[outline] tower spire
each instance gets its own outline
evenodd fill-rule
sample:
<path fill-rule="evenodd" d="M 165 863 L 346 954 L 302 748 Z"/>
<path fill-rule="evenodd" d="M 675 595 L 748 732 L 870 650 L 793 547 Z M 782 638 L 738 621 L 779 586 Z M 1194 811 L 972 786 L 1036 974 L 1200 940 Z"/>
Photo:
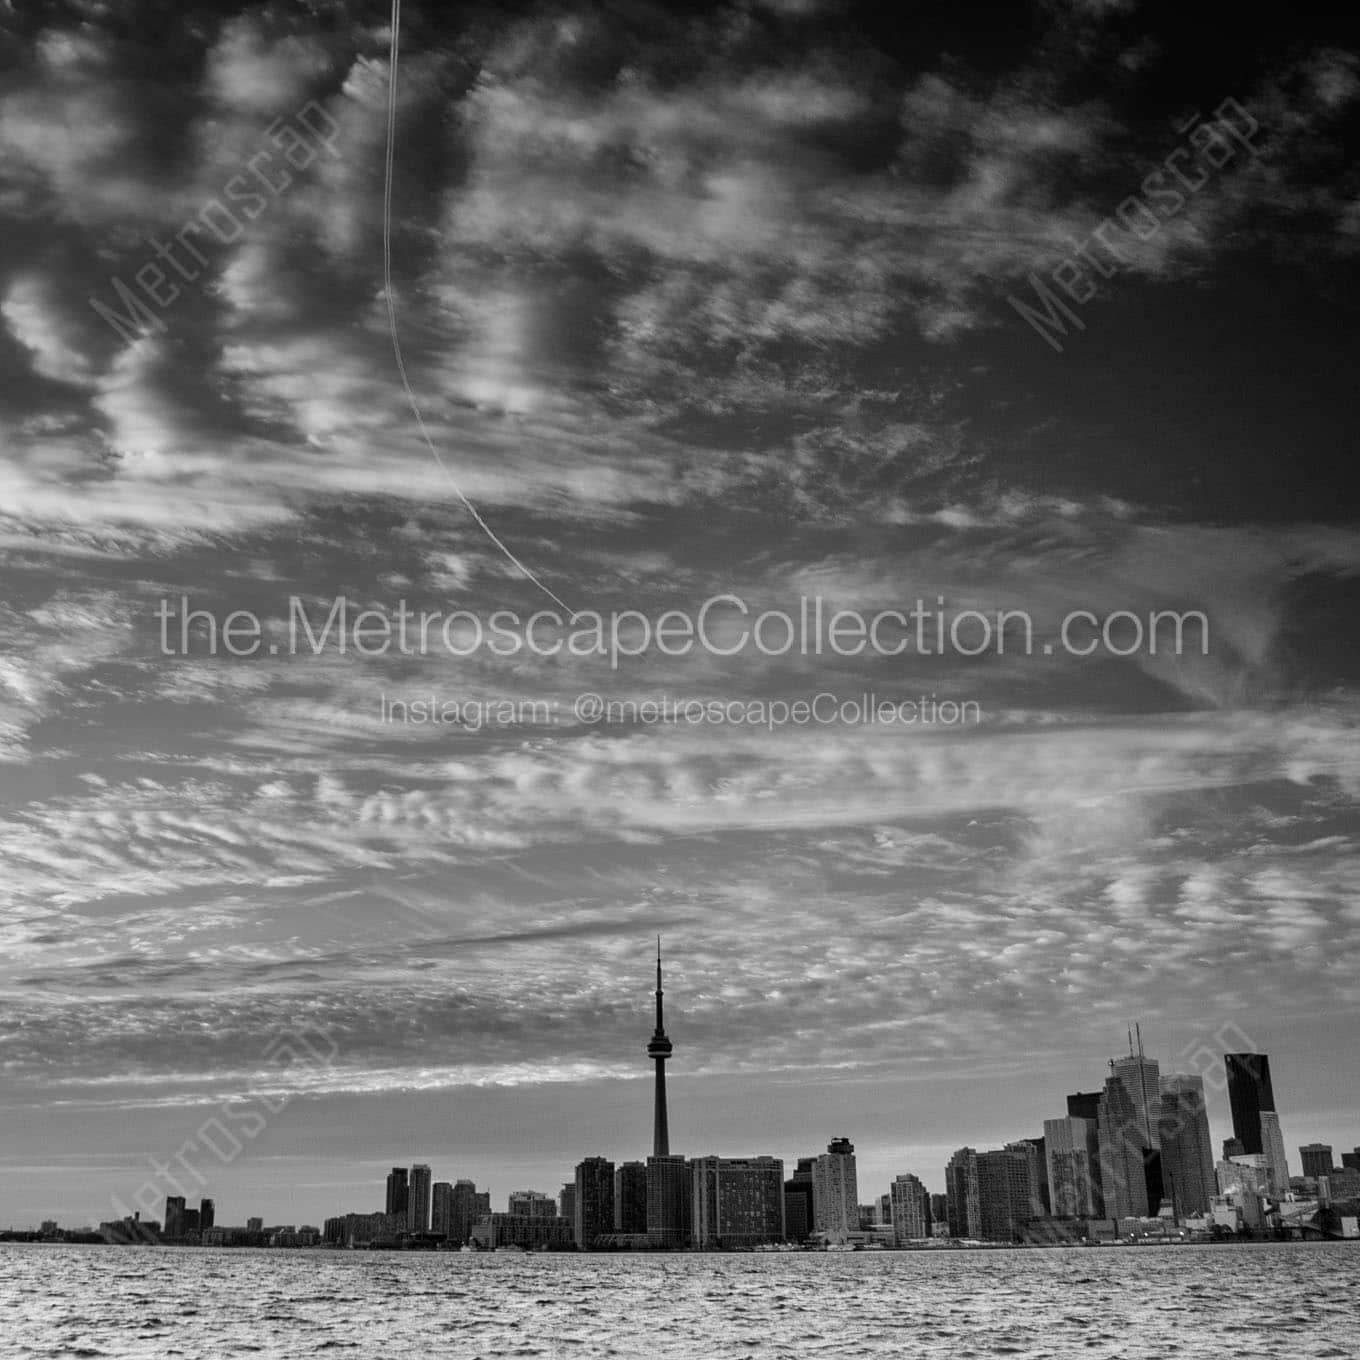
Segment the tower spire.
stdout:
<path fill-rule="evenodd" d="M 665 1080 L 665 1062 L 672 1052 L 673 1047 L 664 1030 L 663 1015 L 663 995 L 660 934 L 657 939 L 656 985 L 655 999 L 656 1009 L 656 1025 L 654 1033 L 647 1047 L 648 1056 L 655 1062 L 654 1142 L 653 1156 L 669 1156 L 668 1119 Z"/>

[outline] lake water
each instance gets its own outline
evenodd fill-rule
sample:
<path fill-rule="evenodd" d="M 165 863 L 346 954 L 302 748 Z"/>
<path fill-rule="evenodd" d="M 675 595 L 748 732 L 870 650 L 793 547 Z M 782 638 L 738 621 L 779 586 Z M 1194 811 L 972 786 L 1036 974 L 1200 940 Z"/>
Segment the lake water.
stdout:
<path fill-rule="evenodd" d="M 232 1356 L 493 1357 L 633 1357 L 717 1360 L 721 1357 L 1130 1357 L 1360 1357 L 1360 1243 L 976 1252 L 678 1256 L 342 1253 L 317 1251 L 78 1247 L 0 1244 L 0 1356 L 164 1357 L 217 1360 Z"/>

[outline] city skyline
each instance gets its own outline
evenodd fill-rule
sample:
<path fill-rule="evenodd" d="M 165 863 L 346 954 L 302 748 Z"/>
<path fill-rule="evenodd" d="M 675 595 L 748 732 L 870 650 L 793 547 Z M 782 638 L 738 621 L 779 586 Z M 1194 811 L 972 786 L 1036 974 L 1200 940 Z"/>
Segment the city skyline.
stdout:
<path fill-rule="evenodd" d="M 1159 1146 L 1158 1129 L 1165 1116 L 1163 1104 L 1169 1093 L 1198 1092 L 1209 1140 L 1203 1151 L 1216 1164 L 1218 1160 L 1210 1113 L 1213 1107 L 1208 1095 L 1215 1092 L 1230 1109 L 1230 1138 L 1246 1134 L 1243 1151 L 1262 1152 L 1259 1113 L 1263 1109 L 1277 1115 L 1269 1055 L 1256 1050 L 1245 1052 L 1217 1052 L 1203 1042 L 1181 1055 L 1194 1071 L 1161 1070 L 1158 1061 L 1144 1053 L 1141 1021 L 1127 1029 L 1129 1052 L 1106 1060 L 1111 1081 L 1118 1079 L 1125 1090 L 1134 1139 L 1146 1148 L 1159 1149 L 1159 1168 L 1156 1174 L 1159 1188 L 1168 1165 L 1162 1160 L 1168 1149 Z M 437 1162 L 414 1160 L 408 1166 L 394 1165 L 386 1176 L 382 1210 L 406 1224 L 411 1232 L 427 1232 L 440 1213 L 439 1190 L 449 1190 L 449 1183 L 435 1180 Z M 852 1154 L 849 1188 L 842 1186 L 838 1158 L 826 1154 L 855 1153 L 854 1141 L 838 1133 L 824 1153 L 803 1154 L 810 1180 L 817 1188 L 817 1200 L 836 1199 L 842 1232 L 848 1229 L 850 1215 L 858 1213 L 863 1194 L 856 1194 L 855 1160 Z M 673 1053 L 673 1046 L 665 1031 L 662 1008 L 661 937 L 656 938 L 655 1026 L 646 1048 L 647 1059 L 656 1065 L 652 1106 L 652 1158 L 665 1159 L 670 1152 L 666 1131 L 668 1126 L 665 1079 L 660 1070 Z M 177 1164 L 166 1157 L 162 1162 L 147 1158 L 157 1166 L 167 1225 L 174 1204 L 181 1215 L 196 1183 L 206 1205 L 215 1205 L 217 1197 L 210 1194 L 217 1169 L 207 1157 L 203 1145 L 198 1144 L 192 1162 L 182 1155 Z M 1068 1118 L 1055 1113 L 1043 1117 L 1039 1131 L 1045 1137 L 1057 1131 L 1064 1153 L 1074 1146 L 1071 1136 L 1093 1137 L 1097 1128 L 1095 1106 L 1081 1104 L 1089 1098 L 1069 1091 L 1065 1096 Z M 914 1179 L 930 1193 L 938 1182 L 940 1190 L 953 1194 L 947 1166 L 899 1165 L 890 1178 L 889 1191 L 905 1176 Z M 688 1162 L 702 1161 L 717 1163 L 722 1159 L 769 1158 L 771 1147 L 760 1153 L 688 1149 L 677 1154 Z M 629 1162 L 641 1164 L 644 1156 L 635 1149 L 623 1154 L 612 1148 L 605 1152 L 594 1151 L 584 1160 L 610 1163 L 611 1185 L 609 1192 L 612 1196 L 614 1167 Z M 1177 1197 L 1168 1177 L 1164 1192 L 1140 1201 L 1137 1208 L 1124 1201 L 1117 1213 L 1146 1213 L 1154 1216 L 1163 1197 L 1174 1203 Z M 515 1208 L 515 1195 L 552 1197 L 552 1191 L 526 1189 L 521 1183 L 519 1190 L 485 1191 L 489 1201 L 495 1193 L 505 1194 L 509 1214 L 528 1211 Z M 985 1159 L 1022 1145 L 1010 1140 L 1021 1136 L 1013 1126 L 998 1147 L 988 1150 L 986 1141 L 978 1141 L 978 1153 L 985 1153 Z M 117 1219 L 135 1212 L 124 1193 L 115 1193 L 111 1200 Z M 464 1175 L 468 1167 L 458 1164 L 457 1186 L 475 1187 L 478 1178 Z M 139 1212 L 143 1218 L 155 1217 L 143 1199 L 152 1182 L 143 1180 Z M 1086 1071 L 1068 1074 L 1068 1088 L 1089 1082 L 1091 1073 Z M 1238 1041 L 1244 1037 L 1235 1026 L 1223 1026 L 1219 1035 Z M 800 1162 L 800 1154 L 784 1157 L 782 1149 L 775 1154 L 787 1169 Z M 1081 1202 L 1084 1194 L 1069 1187 L 1063 1191 L 1062 1201 Z M 831 1227 L 820 1208 L 817 1219 L 809 1219 L 810 1229 Z M 1141 1182 L 1143 1153 L 1134 1155 L 1133 1173 Z M 375 1207 L 354 1204 L 347 1211 L 363 1213 L 379 1212 Z M 575 1191 L 579 1215 L 582 1201 L 579 1163 Z M 1102 1172 L 1089 1167 L 1083 1174 L 1099 1185 Z M 60 1219 L 49 1207 L 34 1223 Z M 1092 1201 L 1088 1182 L 1084 1202 L 1094 1205 L 1101 1201 L 1099 1188 Z M 87 1212 L 82 1221 L 92 1227 L 102 1216 Z M 1079 1105 L 1089 1123 L 1069 1118 Z M 313 1215 L 319 1222 L 334 1217 L 335 1203 L 325 1215 Z M 1206 1202 L 1211 1190 L 1200 1186 L 1198 1202 Z M 1103 1173 L 1108 1188 L 1113 1173 L 1107 1161 Z M 1186 1128 L 1183 1118 L 1173 1114 L 1173 1127 Z M 1296 1144 L 1296 1158 L 1304 1159 L 1305 1144 Z M 1107 1198 L 1108 1213 L 1116 1214 L 1115 1199 Z M 1099 1134 L 1103 1142 L 1110 1134 L 1102 1123 Z M 19 1227 L 18 1223 L 5 1223 L 0 1211 L 0 1227 Z M 306 1214 L 293 1216 L 294 1223 L 307 1221 Z M 563 1139 L 571 1140 L 571 1130 L 562 1128 Z M 1052 1170 L 1052 1162 L 1044 1173 L 1045 1185 Z M 875 1189 L 868 1198 L 876 1202 L 880 1193 Z M 447 1216 L 452 1206 L 446 1203 L 442 1212 Z M 312 1156 L 325 1157 L 320 1149 Z M 870 1174 L 866 1165 L 865 1184 Z M 567 1164 L 558 1162 L 559 1171 Z"/>
<path fill-rule="evenodd" d="M 217 1207 L 283 1203 L 310 1220 L 418 1162 L 502 1188 L 559 1185 L 578 1155 L 647 1156 L 663 1074 L 671 1153 L 809 1156 L 843 1133 L 876 1194 L 910 1171 L 932 1190 L 961 1142 L 1002 1151 L 1104 1084 L 1132 1021 L 1165 1073 L 1198 1049 L 1268 1052 L 1284 1145 L 1352 1145 L 1360 1018 L 1360 522 L 1336 475 L 1353 435 L 1360 118 L 1360 17 L 1289 9 L 1197 28 L 1171 7 L 1103 0 L 1037 0 L 989 12 L 847 0 L 715 0 L 712 5 L 244 0 L 121 1 L 35 0 L 0 8 L 0 1220 L 73 1219 L 140 1185 L 213 1119 L 242 1151 L 201 1157 Z M 660 933 L 669 1003 L 650 1062 L 639 1007 Z M 1233 1132 L 1224 1095 L 1208 1093 L 1214 1148 Z M 1018 1149 L 986 1167 L 1001 1199 Z M 1150 1083 L 1134 1112 L 1153 1131 Z"/>

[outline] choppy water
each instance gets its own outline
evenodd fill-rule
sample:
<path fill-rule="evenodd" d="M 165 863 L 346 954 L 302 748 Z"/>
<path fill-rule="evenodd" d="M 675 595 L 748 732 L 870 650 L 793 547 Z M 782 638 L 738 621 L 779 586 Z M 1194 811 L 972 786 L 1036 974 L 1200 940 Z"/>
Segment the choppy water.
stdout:
<path fill-rule="evenodd" d="M 1283 1245 L 928 1253 L 652 1256 L 490 1256 L 0 1245 L 0 1356 L 164 1357 L 217 1360 L 232 1356 L 493 1357 L 633 1357 L 719 1360 L 723 1357 L 1093 1357 L 1360 1357 L 1360 1244 Z"/>

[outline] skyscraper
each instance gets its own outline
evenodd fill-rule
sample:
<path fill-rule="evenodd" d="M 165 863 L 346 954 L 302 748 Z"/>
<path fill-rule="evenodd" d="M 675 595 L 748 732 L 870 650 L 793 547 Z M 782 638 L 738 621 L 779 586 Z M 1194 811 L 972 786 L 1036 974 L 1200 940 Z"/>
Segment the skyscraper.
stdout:
<path fill-rule="evenodd" d="M 1288 1188 L 1288 1170 L 1283 1138 L 1277 1114 L 1268 1054 L 1253 1052 L 1224 1054 L 1234 1135 L 1247 1155 L 1260 1154 L 1266 1157 L 1269 1170 L 1268 1177 L 1271 1193 L 1281 1196 Z"/>
<path fill-rule="evenodd" d="M 1120 1077 L 1113 1075 L 1106 1081 L 1099 1107 L 1098 1131 L 1099 1135 L 1102 1189 L 1105 1215 L 1113 1218 L 1146 1217 L 1149 1213 L 1144 1120 Z"/>
<path fill-rule="evenodd" d="M 632 1161 L 623 1163 L 616 1168 L 614 1180 L 614 1228 L 618 1233 L 641 1234 L 647 1232 L 646 1219 L 646 1166 L 644 1162 Z"/>
<path fill-rule="evenodd" d="M 202 1198 L 200 1202 L 200 1225 L 203 1230 L 213 1227 L 215 1220 L 215 1201 L 210 1198 Z"/>
<path fill-rule="evenodd" d="M 970 1146 L 955 1151 L 946 1167 L 947 1215 L 950 1238 L 971 1239 L 978 1237 L 980 1225 L 977 1172 L 977 1154 Z"/>
<path fill-rule="evenodd" d="M 930 1195 L 920 1180 L 913 1174 L 899 1174 L 890 1187 L 891 1220 L 896 1244 L 900 1246 L 909 1241 L 923 1239 L 931 1235 Z"/>
<path fill-rule="evenodd" d="M 1047 1161 L 1051 1211 L 1054 1217 L 1084 1219 L 1099 1217 L 1095 1181 L 1095 1165 L 1099 1154 L 1094 1125 L 1085 1119 L 1069 1117 L 1044 1121 L 1045 1152 Z"/>
<path fill-rule="evenodd" d="M 1178 1218 L 1201 1215 L 1207 1211 L 1216 1192 L 1216 1181 L 1202 1076 L 1173 1074 L 1160 1078 L 1161 1102 L 1159 1133 L 1165 1194 L 1171 1200 Z"/>
<path fill-rule="evenodd" d="M 1289 1173 L 1283 1136 L 1277 1112 L 1263 1109 L 1260 1114 L 1263 1154 L 1267 1159 L 1270 1193 L 1277 1198 L 1285 1195 L 1289 1187 Z"/>
<path fill-rule="evenodd" d="M 1029 1182 L 1029 1204 L 1027 1218 L 1042 1217 L 1046 1212 L 1044 1205 L 1044 1191 L 1047 1181 L 1043 1138 L 1035 1139 L 1023 1139 L 1005 1144 L 1004 1150 L 1020 1153 L 1026 1160 Z"/>
<path fill-rule="evenodd" d="M 438 1182 L 433 1184 L 432 1199 L 431 1230 L 435 1235 L 446 1239 L 451 1235 L 452 1225 L 452 1184 L 447 1182 Z"/>
<path fill-rule="evenodd" d="M 574 1178 L 572 1182 L 564 1183 L 558 1195 L 558 1216 L 563 1218 L 572 1223 L 574 1233 L 576 1196 L 576 1186 Z"/>
<path fill-rule="evenodd" d="M 649 1156 L 646 1163 L 647 1211 L 647 1233 L 652 1246 L 661 1249 L 673 1249 L 687 1246 L 691 1236 L 693 1199 L 688 1164 L 682 1155 Z"/>
<path fill-rule="evenodd" d="M 461 1246 L 467 1244 L 472 1228 L 484 1212 L 489 1212 L 489 1196 L 484 1209 L 478 1206 L 479 1197 L 472 1181 L 460 1178 L 452 1187 L 450 1199 L 450 1224 L 448 1234 L 449 1240 Z"/>
<path fill-rule="evenodd" d="M 581 1250 L 589 1250 L 597 1237 L 611 1233 L 614 1226 L 614 1186 L 615 1168 L 613 1162 L 597 1156 L 582 1160 L 575 1168 L 575 1192 L 573 1208 L 573 1228 L 576 1245 Z"/>
<path fill-rule="evenodd" d="M 811 1235 L 813 1222 L 813 1170 L 816 1158 L 799 1158 L 792 1177 L 784 1182 L 785 1231 L 788 1240 L 792 1242 L 803 1242 Z"/>
<path fill-rule="evenodd" d="M 1306 1177 L 1317 1178 L 1330 1175 L 1333 1168 L 1333 1147 L 1318 1143 L 1314 1143 L 1300 1147 L 1302 1175 Z"/>
<path fill-rule="evenodd" d="M 1160 1075 L 1158 1063 L 1144 1055 L 1140 1027 L 1136 1028 L 1138 1051 L 1134 1051 L 1134 1030 L 1129 1035 L 1130 1055 L 1110 1060 L 1111 1073 L 1121 1081 L 1133 1106 L 1132 1122 L 1124 1135 L 1129 1142 L 1135 1141 L 1134 1128 L 1141 1152 L 1145 1185 L 1144 1196 L 1149 1214 L 1156 1214 L 1164 1196 L 1164 1183 L 1159 1136 L 1161 1105 Z"/>
<path fill-rule="evenodd" d="M 393 1167 L 386 1180 L 386 1205 L 385 1212 L 389 1215 L 397 1215 L 404 1219 L 407 1211 L 409 1189 L 408 1184 L 408 1173 L 405 1167 Z"/>
<path fill-rule="evenodd" d="M 999 1151 L 979 1152 L 976 1157 L 979 1216 L 979 1237 L 993 1241 L 1014 1241 L 1019 1239 L 1021 1226 L 1033 1217 L 1035 1193 L 1032 1163 L 1033 1151 L 1011 1146 Z"/>
<path fill-rule="evenodd" d="M 656 1017 L 655 1031 L 647 1047 L 648 1056 L 655 1062 L 654 1122 L 654 1141 L 653 1154 L 656 1158 L 669 1156 L 668 1116 L 665 1077 L 665 1062 L 671 1056 L 673 1045 L 664 1032 L 662 974 L 660 936 L 657 936 L 657 947 L 655 1005 Z"/>
<path fill-rule="evenodd" d="M 849 1234 L 859 1230 L 859 1213 L 856 1168 L 853 1143 L 841 1136 L 829 1142 L 827 1153 L 818 1156 L 813 1168 L 813 1232 L 826 1235 L 828 1242 L 845 1242 Z"/>
<path fill-rule="evenodd" d="M 1225 1053 L 1225 1062 L 1234 1136 L 1241 1144 L 1245 1154 L 1260 1154 L 1264 1152 L 1260 1120 L 1261 1111 L 1275 1111 L 1275 1104 L 1268 1055 L 1261 1053 Z"/>
<path fill-rule="evenodd" d="M 167 1238 L 179 1237 L 184 1232 L 185 1196 L 166 1196 L 163 1232 Z"/>
<path fill-rule="evenodd" d="M 419 1233 L 429 1232 L 430 1223 L 431 1199 L 431 1168 L 425 1164 L 415 1164 L 410 1169 L 408 1185 L 407 1214 L 407 1226 L 409 1231 Z"/>
<path fill-rule="evenodd" d="M 753 1158 L 726 1158 L 710 1155 L 689 1161 L 693 1199 L 692 1226 L 694 1244 L 701 1248 L 726 1248 L 754 1246 L 783 1240 L 785 1229 L 783 1206 L 783 1162 L 767 1155 Z"/>

